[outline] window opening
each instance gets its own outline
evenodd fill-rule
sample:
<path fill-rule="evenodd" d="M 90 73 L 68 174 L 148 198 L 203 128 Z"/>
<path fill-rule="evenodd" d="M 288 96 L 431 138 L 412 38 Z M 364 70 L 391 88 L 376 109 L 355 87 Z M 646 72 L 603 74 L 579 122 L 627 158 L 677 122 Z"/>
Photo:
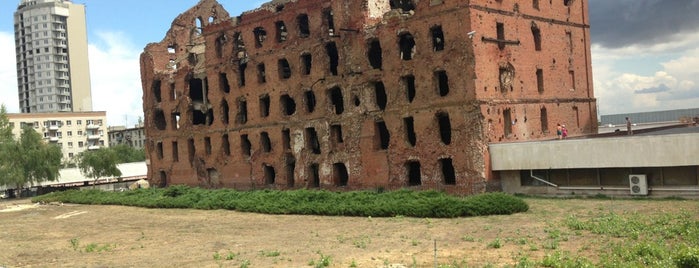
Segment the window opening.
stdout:
<path fill-rule="evenodd" d="M 207 112 L 206 117 L 206 124 L 210 126 L 213 124 L 214 118 L 214 114 L 213 109 L 209 109 Z"/>
<path fill-rule="evenodd" d="M 196 35 L 200 35 L 202 32 L 203 23 L 202 25 L 202 19 L 198 17 L 198 18 L 195 19 L 195 33 Z"/>
<path fill-rule="evenodd" d="M 573 53 L 573 44 L 572 33 L 570 32 L 566 32 L 566 36 L 568 41 L 569 49 L 570 53 Z"/>
<path fill-rule="evenodd" d="M 161 80 L 155 80 L 152 85 L 152 89 L 156 102 L 159 103 L 162 101 L 161 94 Z"/>
<path fill-rule="evenodd" d="M 334 18 L 333 11 L 329 9 L 327 9 L 323 11 L 323 15 L 327 24 L 328 28 L 328 32 L 329 36 L 333 36 L 335 35 Z"/>
<path fill-rule="evenodd" d="M 247 103 L 243 98 L 239 98 L 237 104 L 238 108 L 238 112 L 236 116 L 236 122 L 240 124 L 245 124 L 247 121 Z"/>
<path fill-rule="evenodd" d="M 384 150 L 388 149 L 390 141 L 390 134 L 384 121 L 379 121 L 375 123 L 375 147 L 379 150 Z"/>
<path fill-rule="evenodd" d="M 575 80 L 575 75 L 573 70 L 569 70 L 570 84 L 570 88 L 571 90 L 575 90 L 576 89 Z"/>
<path fill-rule="evenodd" d="M 310 75 L 311 73 L 312 61 L 312 57 L 310 53 L 305 53 L 301 55 L 302 68 L 301 73 L 304 75 Z"/>
<path fill-rule="evenodd" d="M 534 9 L 538 10 L 540 9 L 539 6 L 539 0 L 533 0 L 532 5 Z"/>
<path fill-rule="evenodd" d="M 412 117 L 407 117 L 403 119 L 405 129 L 406 139 L 413 148 L 416 144 L 416 134 L 414 128 L 414 118 Z"/>
<path fill-rule="evenodd" d="M 321 187 L 320 186 L 319 166 L 317 163 L 312 163 L 309 167 L 310 172 L 309 172 L 311 175 L 311 186 L 315 188 Z"/>
<path fill-rule="evenodd" d="M 442 70 L 440 70 L 435 72 L 435 77 L 437 81 L 438 91 L 439 95 L 443 97 L 449 94 L 449 86 L 448 77 L 446 71 Z"/>
<path fill-rule="evenodd" d="M 501 93 L 505 93 L 509 90 L 511 91 L 513 90 L 512 83 L 514 79 L 515 73 L 514 67 L 510 64 L 508 63 L 507 65 L 499 67 L 499 77 L 500 89 Z"/>
<path fill-rule="evenodd" d="M 295 171 L 296 161 L 293 155 L 293 154 L 288 153 L 285 155 L 286 161 L 286 175 L 287 187 L 291 188 L 294 187 L 295 183 Z"/>
<path fill-rule="evenodd" d="M 329 61 L 329 69 L 332 75 L 338 75 L 339 56 L 337 48 L 335 42 L 331 42 L 326 44 L 326 50 L 328 55 Z"/>
<path fill-rule="evenodd" d="M 408 176 L 408 182 L 409 186 L 417 186 L 421 185 L 421 166 L 420 162 L 416 161 L 409 161 L 406 163 L 406 167 Z"/>
<path fill-rule="evenodd" d="M 266 76 L 265 67 L 264 63 L 260 63 L 257 65 L 258 77 L 258 82 L 261 83 L 265 83 L 266 81 Z"/>
<path fill-rule="evenodd" d="M 177 99 L 177 93 L 175 87 L 175 83 L 173 82 L 174 83 L 170 83 L 170 100 L 172 101 Z"/>
<path fill-rule="evenodd" d="M 563 0 L 565 6 L 570 6 L 572 4 L 573 0 Z"/>
<path fill-rule="evenodd" d="M 223 151 L 226 156 L 230 156 L 231 154 L 229 138 L 229 135 L 227 134 L 223 134 L 221 139 L 222 147 Z"/>
<path fill-rule="evenodd" d="M 537 51 L 541 51 L 541 34 L 540 30 L 536 24 L 532 22 L 532 24 L 531 28 L 534 44 L 535 50 Z"/>
<path fill-rule="evenodd" d="M 380 110 L 385 110 L 387 103 L 387 97 L 384 84 L 380 81 L 379 81 L 372 83 L 374 84 L 375 100 L 376 104 Z"/>
<path fill-rule="evenodd" d="M 229 108 L 228 103 L 224 98 L 221 103 L 221 120 L 224 125 L 228 125 L 229 123 Z"/>
<path fill-rule="evenodd" d="M 282 106 L 282 110 L 283 114 L 289 116 L 294 114 L 296 110 L 296 104 L 294 100 L 287 94 L 285 94 L 280 97 L 280 102 Z"/>
<path fill-rule="evenodd" d="M 328 92 L 328 94 L 330 101 L 334 108 L 335 114 L 342 114 L 344 111 L 344 105 L 342 92 L 340 88 L 338 87 L 332 87 Z"/>
<path fill-rule="evenodd" d="M 407 13 L 411 11 L 415 10 L 415 4 L 413 0 L 390 0 L 389 2 L 391 9 L 402 9 L 403 13 Z"/>
<path fill-rule="evenodd" d="M 196 155 L 196 149 L 194 139 L 190 139 L 192 138 L 188 139 L 188 159 L 191 165 L 192 164 L 193 164 L 195 153 Z"/>
<path fill-rule="evenodd" d="M 543 93 L 544 91 L 544 81 L 543 70 L 539 68 L 537 68 L 536 72 L 537 84 L 537 88 L 539 93 Z"/>
<path fill-rule="evenodd" d="M 434 51 L 440 51 L 444 50 L 445 43 L 444 34 L 441 26 L 435 26 L 430 29 L 430 31 L 432 36 L 432 40 L 433 46 Z"/>
<path fill-rule="evenodd" d="M 370 65 L 373 69 L 381 69 L 382 67 L 382 50 L 379 39 L 372 39 L 369 44 L 368 57 Z"/>
<path fill-rule="evenodd" d="M 349 174 L 346 165 L 343 163 L 337 163 L 333 164 L 333 178 L 336 186 L 340 186 L 340 187 L 349 185 L 348 184 Z"/>
<path fill-rule="evenodd" d="M 247 67 L 247 63 L 240 63 L 238 67 L 239 67 L 239 73 L 238 71 L 239 76 L 239 80 L 238 83 L 239 87 L 245 86 L 246 81 L 245 72 L 245 71 Z"/>
<path fill-rule="evenodd" d="M 224 34 L 222 34 L 216 39 L 215 48 L 217 58 L 222 58 L 223 56 L 223 47 L 226 41 L 227 41 L 227 36 Z"/>
<path fill-rule="evenodd" d="M 244 134 L 240 136 L 241 142 L 241 151 L 244 156 L 251 156 L 252 149 L 251 144 L 251 143 L 247 134 Z"/>
<path fill-rule="evenodd" d="M 289 64 L 287 60 L 285 59 L 279 59 L 278 62 L 279 77 L 282 79 L 287 79 L 291 77 L 291 69 Z"/>
<path fill-rule="evenodd" d="M 263 167 L 264 172 L 265 184 L 270 185 L 276 184 L 275 183 L 276 174 L 274 168 L 275 167 L 266 164 L 264 164 Z"/>
<path fill-rule="evenodd" d="M 335 144 L 343 143 L 344 139 L 343 140 L 342 126 L 339 124 L 335 124 L 337 125 L 331 125 L 330 132 L 331 130 L 331 137 Z"/>
<path fill-rule="evenodd" d="M 178 112 L 173 112 L 171 115 L 171 119 L 172 125 L 171 123 L 172 129 L 173 130 L 178 130 L 180 127 L 179 123 L 180 117 L 180 113 Z"/>
<path fill-rule="evenodd" d="M 255 39 L 255 46 L 258 48 L 262 47 L 263 44 L 266 39 L 266 36 L 267 34 L 263 27 L 256 27 L 253 31 Z"/>
<path fill-rule="evenodd" d="M 157 142 L 156 149 L 157 147 L 157 155 L 158 159 L 163 159 L 163 146 L 162 142 Z"/>
<path fill-rule="evenodd" d="M 270 99 L 269 95 L 261 95 L 259 101 L 260 109 L 260 113 L 261 117 L 267 117 L 269 116 L 270 108 Z"/>
<path fill-rule="evenodd" d="M 173 162 L 178 162 L 179 160 L 178 146 L 178 142 L 174 141 L 172 143 L 172 154 Z"/>
<path fill-rule="evenodd" d="M 402 60 L 410 60 L 413 58 L 415 51 L 415 41 L 413 37 L 410 33 L 404 33 L 399 36 L 399 44 L 400 56 Z"/>
<path fill-rule="evenodd" d="M 189 80 L 190 92 L 190 97 L 193 102 L 202 102 L 204 101 L 204 97 L 203 84 L 202 80 L 194 78 Z"/>
<path fill-rule="evenodd" d="M 163 110 L 158 109 L 156 110 L 155 111 L 154 118 L 154 122 L 157 129 L 160 130 L 165 130 L 167 125 Z"/>
<path fill-rule="evenodd" d="M 297 16 L 297 22 L 299 31 L 299 35 L 302 39 L 303 38 L 310 36 L 310 32 L 309 19 L 307 14 L 301 14 Z"/>
<path fill-rule="evenodd" d="M 319 154 L 321 153 L 319 140 L 318 141 L 318 136 L 316 131 L 314 127 L 310 127 L 305 129 L 306 135 L 306 145 L 313 153 L 314 154 Z"/>
<path fill-rule="evenodd" d="M 508 108 L 503 110 L 503 116 L 504 132 L 505 136 L 508 136 L 512 134 L 512 126 L 514 122 L 512 121 L 511 114 L 511 110 Z"/>
<path fill-rule="evenodd" d="M 502 23 L 496 23 L 496 29 L 497 33 L 498 45 L 499 49 L 501 50 L 505 48 L 505 43 L 502 41 L 505 41 L 505 39 L 504 24 Z"/>
<path fill-rule="evenodd" d="M 226 73 L 219 73 L 219 83 L 221 91 L 225 93 L 229 93 L 230 91 L 230 86 Z"/>
<path fill-rule="evenodd" d="M 314 110 L 316 105 L 316 101 L 314 92 L 311 90 L 306 90 L 304 94 L 304 102 L 306 105 L 306 109 L 308 113 L 312 113 Z"/>
<path fill-rule="evenodd" d="M 578 127 L 580 126 L 580 122 L 579 111 L 577 106 L 575 106 L 572 108 L 575 114 L 576 118 L 576 126 Z"/>
<path fill-rule="evenodd" d="M 205 151 L 206 155 L 210 155 L 212 154 L 212 150 L 211 139 L 210 137 L 206 137 L 204 138 L 205 144 Z"/>
<path fill-rule="evenodd" d="M 446 145 L 448 145 L 451 143 L 451 139 L 452 131 L 449 115 L 445 112 L 441 112 L 437 114 L 437 118 L 440 134 L 441 141 Z"/>
<path fill-rule="evenodd" d="M 540 110 L 540 116 L 541 126 L 542 132 L 548 132 L 548 120 L 547 109 L 544 107 L 543 106 Z"/>
<path fill-rule="evenodd" d="M 291 150 L 291 141 L 290 130 L 288 129 L 283 129 L 282 132 L 282 141 L 284 150 Z"/>
<path fill-rule="evenodd" d="M 262 147 L 263 152 L 270 152 L 272 151 L 271 142 L 269 135 L 267 132 L 261 132 L 260 135 L 261 149 Z"/>
<path fill-rule="evenodd" d="M 401 79 L 403 83 L 405 90 L 407 99 L 410 104 L 414 99 L 416 94 L 415 83 L 415 77 L 412 75 L 406 75 L 408 76 L 403 76 Z"/>
<path fill-rule="evenodd" d="M 439 160 L 441 168 L 443 180 L 444 180 L 444 184 L 449 185 L 455 185 L 456 183 L 456 178 L 455 171 L 452 160 L 451 158 L 444 158 Z"/>
<path fill-rule="evenodd" d="M 245 48 L 244 39 L 243 41 L 242 34 L 239 32 L 235 32 L 233 38 L 235 52 L 236 51 L 244 50 Z"/>
<path fill-rule="evenodd" d="M 278 21 L 274 23 L 277 31 L 276 37 L 278 44 L 287 40 L 288 33 L 285 25 L 283 21 Z"/>
<path fill-rule="evenodd" d="M 163 188 L 167 187 L 168 183 L 167 182 L 167 175 L 165 171 L 161 170 L 159 171 L 160 175 L 160 180 L 158 186 L 161 188 Z"/>

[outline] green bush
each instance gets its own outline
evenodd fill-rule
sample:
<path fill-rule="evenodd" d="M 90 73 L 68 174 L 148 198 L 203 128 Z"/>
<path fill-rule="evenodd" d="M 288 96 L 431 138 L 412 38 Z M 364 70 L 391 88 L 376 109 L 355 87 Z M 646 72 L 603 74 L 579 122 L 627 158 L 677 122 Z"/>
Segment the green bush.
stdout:
<path fill-rule="evenodd" d="M 122 192 L 106 192 L 98 190 L 76 190 L 57 192 L 34 198 L 33 202 L 51 202 L 56 201 L 70 203 L 120 205 L 156 208 L 226 209 L 247 212 L 274 214 L 286 214 L 387 217 L 399 216 L 418 217 L 446 218 L 503 214 L 510 214 L 528 211 L 528 205 L 520 198 L 502 193 L 490 193 L 464 197 L 458 197 L 435 191 L 421 191 L 401 190 L 388 192 L 370 191 L 334 192 L 323 190 L 299 190 L 281 191 L 273 190 L 239 191 L 228 189 L 209 190 L 179 185 L 162 189 L 154 188 Z"/>

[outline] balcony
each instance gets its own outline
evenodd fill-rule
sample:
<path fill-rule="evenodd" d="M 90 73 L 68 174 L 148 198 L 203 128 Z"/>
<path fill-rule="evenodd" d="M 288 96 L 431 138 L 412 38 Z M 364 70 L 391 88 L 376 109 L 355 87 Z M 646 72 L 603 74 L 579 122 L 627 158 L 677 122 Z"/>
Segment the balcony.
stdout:
<path fill-rule="evenodd" d="M 97 134 L 88 134 L 87 137 L 88 140 L 99 140 L 101 136 L 102 135 Z"/>
<path fill-rule="evenodd" d="M 92 124 L 88 124 L 86 127 L 86 128 L 92 130 L 101 128 L 100 127 L 100 125 Z"/>
<path fill-rule="evenodd" d="M 90 145 L 86 148 L 88 148 L 88 150 L 96 150 L 100 149 L 100 146 L 98 145 Z"/>
<path fill-rule="evenodd" d="M 58 142 L 60 139 L 60 137 L 49 137 L 49 141 L 52 142 Z"/>
<path fill-rule="evenodd" d="M 51 125 L 47 128 L 51 131 L 55 131 L 59 130 L 60 127 L 57 125 Z"/>

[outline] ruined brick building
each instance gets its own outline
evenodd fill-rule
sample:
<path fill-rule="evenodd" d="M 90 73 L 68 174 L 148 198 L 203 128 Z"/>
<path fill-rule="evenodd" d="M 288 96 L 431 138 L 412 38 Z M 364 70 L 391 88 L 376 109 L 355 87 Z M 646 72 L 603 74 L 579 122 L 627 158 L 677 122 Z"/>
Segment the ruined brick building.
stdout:
<path fill-rule="evenodd" d="M 572 136 L 596 132 L 596 101 L 593 97 L 587 0 L 277 0 L 233 18 L 214 0 L 203 0 L 176 18 L 162 42 L 149 44 L 141 56 L 144 110 L 148 142 L 149 178 L 156 185 L 186 184 L 207 187 L 261 188 L 390 189 L 405 187 L 446 190 L 453 193 L 468 194 L 500 189 L 499 180 L 491 171 L 487 144 L 492 143 L 556 138 L 556 123 L 566 124 Z"/>

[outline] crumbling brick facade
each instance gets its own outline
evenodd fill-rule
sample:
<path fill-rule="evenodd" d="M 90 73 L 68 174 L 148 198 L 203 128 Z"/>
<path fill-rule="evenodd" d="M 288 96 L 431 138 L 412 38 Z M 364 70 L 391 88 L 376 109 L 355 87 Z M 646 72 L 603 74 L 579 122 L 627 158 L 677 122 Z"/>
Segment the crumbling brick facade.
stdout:
<path fill-rule="evenodd" d="M 392 189 L 407 187 L 438 189 L 460 194 L 470 194 L 499 189 L 499 180 L 490 172 L 487 145 L 491 143 L 556 138 L 556 123 L 567 124 L 570 135 L 596 133 L 596 106 L 592 88 L 587 0 L 523 1 L 505 0 L 299 0 L 274 1 L 233 18 L 214 0 L 204 0 L 176 18 L 162 42 L 149 44 L 141 56 L 141 65 L 145 119 L 148 140 L 149 178 L 154 185 L 186 184 L 207 187 L 259 188 Z"/>

